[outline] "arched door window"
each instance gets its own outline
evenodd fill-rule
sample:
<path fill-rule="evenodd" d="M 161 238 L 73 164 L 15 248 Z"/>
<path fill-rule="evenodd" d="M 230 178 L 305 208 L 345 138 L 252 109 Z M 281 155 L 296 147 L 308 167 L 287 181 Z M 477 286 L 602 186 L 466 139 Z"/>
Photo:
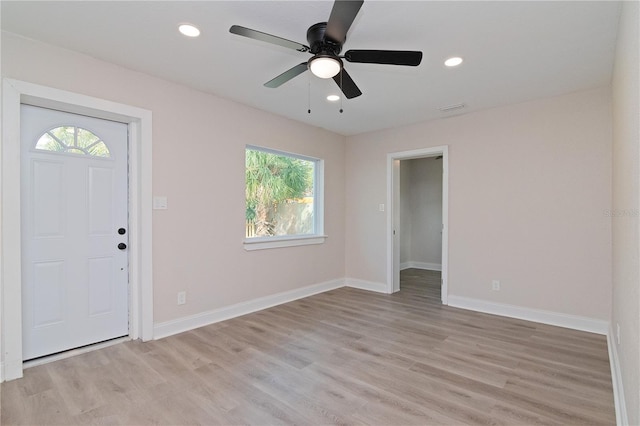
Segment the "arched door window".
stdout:
<path fill-rule="evenodd" d="M 106 144 L 96 135 L 90 131 L 77 126 L 60 126 L 44 133 L 38 140 L 35 147 L 36 150 L 82 155 L 107 158 L 111 157 L 110 152 Z"/>

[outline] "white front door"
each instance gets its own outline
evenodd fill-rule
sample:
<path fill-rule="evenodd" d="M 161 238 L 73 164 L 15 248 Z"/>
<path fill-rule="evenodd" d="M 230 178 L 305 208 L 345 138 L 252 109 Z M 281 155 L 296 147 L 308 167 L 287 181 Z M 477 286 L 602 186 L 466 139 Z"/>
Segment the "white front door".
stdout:
<path fill-rule="evenodd" d="M 127 153 L 128 137 L 126 124 L 25 105 L 21 105 L 21 174 L 23 314 L 23 359 L 27 360 L 123 336 L 129 335 L 128 270 L 128 202 Z"/>

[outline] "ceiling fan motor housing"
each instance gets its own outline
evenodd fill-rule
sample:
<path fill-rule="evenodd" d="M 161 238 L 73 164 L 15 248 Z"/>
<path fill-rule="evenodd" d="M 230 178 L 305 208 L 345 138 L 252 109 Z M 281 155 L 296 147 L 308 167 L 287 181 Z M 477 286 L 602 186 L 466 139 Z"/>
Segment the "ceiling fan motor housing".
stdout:
<path fill-rule="evenodd" d="M 325 34 L 327 26 L 327 22 L 321 22 L 311 26 L 307 32 L 307 38 L 310 48 L 310 53 L 315 54 L 323 53 L 324 54 L 334 56 L 338 56 L 341 51 L 344 40 L 340 42 L 325 38 Z"/>

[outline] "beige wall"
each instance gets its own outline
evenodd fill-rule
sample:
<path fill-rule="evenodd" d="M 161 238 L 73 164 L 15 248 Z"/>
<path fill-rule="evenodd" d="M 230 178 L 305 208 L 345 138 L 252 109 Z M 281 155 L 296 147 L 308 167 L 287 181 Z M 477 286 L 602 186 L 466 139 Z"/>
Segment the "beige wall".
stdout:
<path fill-rule="evenodd" d="M 613 87 L 613 260 L 613 299 L 612 324 L 615 336 L 616 323 L 620 326 L 621 343 L 617 347 L 628 416 L 629 424 L 634 425 L 640 424 L 640 262 L 640 234 L 638 213 L 640 208 L 640 84 L 639 29 L 640 15 L 638 2 L 623 2 L 614 68 Z"/>
<path fill-rule="evenodd" d="M 611 219 L 604 214 L 611 201 L 611 105 L 609 87 L 569 95 L 487 110 L 460 116 L 347 138 L 346 159 L 347 206 L 346 271 L 348 277 L 379 283 L 386 281 L 386 215 L 377 210 L 377 204 L 386 202 L 386 153 L 443 145 L 449 145 L 449 294 L 605 320 L 609 320 L 611 304 Z M 501 279 L 502 291 L 491 291 L 491 279 Z"/>
<path fill-rule="evenodd" d="M 400 204 L 399 211 L 400 216 L 399 225 L 400 261 L 401 264 L 411 260 L 411 236 L 412 232 L 411 197 L 411 170 L 412 164 L 410 159 L 399 163 L 400 171 L 400 193 L 399 200 Z"/>
<path fill-rule="evenodd" d="M 79 54 L 3 33 L 2 44 L 3 76 L 31 82 L 148 109 L 153 112 L 153 193 L 168 196 L 168 211 L 154 211 L 153 237 L 154 311 L 156 323 L 206 311 L 259 297 L 344 277 L 344 137 L 337 135 L 137 72 L 132 71 Z M 258 145 L 325 159 L 325 232 L 329 236 L 325 244 L 247 252 L 243 249 L 244 227 L 244 144 Z M 176 295 L 181 289 L 188 292 L 186 305 L 176 306 Z"/>

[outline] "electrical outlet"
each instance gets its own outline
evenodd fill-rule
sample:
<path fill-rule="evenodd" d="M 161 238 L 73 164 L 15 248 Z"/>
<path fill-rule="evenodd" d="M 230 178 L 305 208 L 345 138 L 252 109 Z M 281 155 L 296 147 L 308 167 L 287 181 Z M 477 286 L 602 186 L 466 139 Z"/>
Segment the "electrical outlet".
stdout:
<path fill-rule="evenodd" d="M 492 290 L 495 291 L 499 291 L 500 289 L 500 281 L 498 280 L 493 280 L 492 283 Z"/>
<path fill-rule="evenodd" d="M 620 342 L 620 327 L 619 323 L 616 323 L 616 337 L 617 343 L 619 346 Z"/>
<path fill-rule="evenodd" d="M 182 292 L 178 292 L 177 297 L 177 303 L 178 305 L 182 305 L 186 303 L 186 292 L 184 291 L 180 291 Z"/>

